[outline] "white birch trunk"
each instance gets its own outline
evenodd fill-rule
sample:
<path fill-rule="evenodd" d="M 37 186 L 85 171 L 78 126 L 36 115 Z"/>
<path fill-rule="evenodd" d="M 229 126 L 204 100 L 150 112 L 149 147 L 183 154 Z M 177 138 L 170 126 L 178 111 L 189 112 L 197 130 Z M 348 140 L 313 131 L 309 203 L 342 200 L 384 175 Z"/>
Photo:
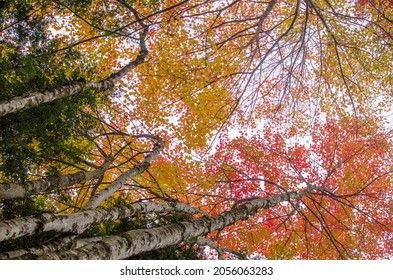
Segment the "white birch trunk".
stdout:
<path fill-rule="evenodd" d="M 146 155 L 143 162 L 134 166 L 133 168 L 124 172 L 106 188 L 102 190 L 98 193 L 91 197 L 87 204 L 83 206 L 81 210 L 83 211 L 97 208 L 100 204 L 102 202 L 108 198 L 123 186 L 127 182 L 135 177 L 135 176 L 140 174 L 147 170 L 151 163 L 151 162 L 155 160 L 164 147 L 164 141 L 160 138 L 156 136 L 147 134 L 142 134 L 140 135 L 135 135 L 132 137 L 139 138 L 149 138 L 154 139 L 157 141 L 150 153 Z"/>
<path fill-rule="evenodd" d="M 24 184 L 14 183 L 0 183 L 0 199 L 7 199 L 22 198 L 27 196 L 33 193 L 40 193 L 52 191 L 60 188 L 77 184 L 81 184 L 87 181 L 97 178 L 101 177 L 109 167 L 113 160 L 115 160 L 111 157 L 109 157 L 105 160 L 104 164 L 95 170 L 91 171 L 79 172 L 73 174 L 54 176 L 52 176 L 32 181 L 28 181 Z"/>
<path fill-rule="evenodd" d="M 7 115 L 7 114 L 24 111 L 30 108 L 62 98 L 80 93 L 84 89 L 90 89 L 98 91 L 106 91 L 111 89 L 115 83 L 123 77 L 134 68 L 143 63 L 148 53 L 145 43 L 145 39 L 147 35 L 148 28 L 146 26 L 140 37 L 140 51 L 137 57 L 123 68 L 117 72 L 112 74 L 108 77 L 98 82 L 93 82 L 91 81 L 86 83 L 78 82 L 65 86 L 41 92 L 34 92 L 27 95 L 15 97 L 9 100 L 0 102 L 0 117 Z"/>
<path fill-rule="evenodd" d="M 303 191 L 299 193 L 295 192 L 291 192 L 280 194 L 265 198 L 258 198 L 251 200 L 246 203 L 231 210 L 212 217 L 203 217 L 195 220 L 173 224 L 157 228 L 133 230 L 120 235 L 107 237 L 96 243 L 92 243 L 81 248 L 58 252 L 50 252 L 36 257 L 40 259 L 123 259 L 145 252 L 173 245 L 196 238 L 200 236 L 204 236 L 210 232 L 220 230 L 241 220 L 246 220 L 251 216 L 256 214 L 258 210 L 270 208 L 275 206 L 279 203 L 295 199 L 299 199 L 310 191 Z"/>
<path fill-rule="evenodd" d="M 53 251 L 68 250 L 72 248 L 78 248 L 74 246 L 75 242 L 74 241 L 76 237 L 75 235 L 68 235 L 68 236 L 54 240 L 45 244 L 41 244 L 38 248 L 31 248 L 23 249 L 1 253 L 0 254 L 0 260 L 22 259 L 29 260 L 36 259 L 37 256 Z"/>
<path fill-rule="evenodd" d="M 73 95 L 81 92 L 85 84 L 81 82 L 77 82 L 70 85 L 61 87 L 54 89 L 41 92 L 34 92 L 27 95 L 21 96 L 17 96 L 9 100 L 0 102 L 0 117 L 4 116 L 11 113 L 23 111 L 28 109 L 39 105 L 45 103 L 58 99 Z"/>
<path fill-rule="evenodd" d="M 21 259 L 29 260 L 34 259 L 38 256 L 50 252 L 64 250 L 74 249 L 82 247 L 88 244 L 97 242 L 101 241 L 104 237 L 100 236 L 101 237 L 96 237 L 80 239 L 76 239 L 76 235 L 67 235 L 67 236 L 56 239 L 47 243 L 42 244 L 38 247 L 16 250 L 3 253 L 0 253 L 0 260 L 16 260 L 14 259 L 23 260 Z"/>
<path fill-rule="evenodd" d="M 30 236 L 45 232 L 67 233 L 80 234 L 86 230 L 89 226 L 103 222 L 114 221 L 118 219 L 134 216 L 138 214 L 155 213 L 173 212 L 177 211 L 187 213 L 193 215 L 198 213 L 203 214 L 199 209 L 190 206 L 186 204 L 175 202 L 142 202 L 128 205 L 124 205 L 105 209 L 103 208 L 83 211 L 65 215 L 57 215 L 49 213 L 45 213 L 34 217 L 30 216 L 11 220 L 7 220 L 0 222 L 0 241 L 18 238 L 24 236 Z"/>

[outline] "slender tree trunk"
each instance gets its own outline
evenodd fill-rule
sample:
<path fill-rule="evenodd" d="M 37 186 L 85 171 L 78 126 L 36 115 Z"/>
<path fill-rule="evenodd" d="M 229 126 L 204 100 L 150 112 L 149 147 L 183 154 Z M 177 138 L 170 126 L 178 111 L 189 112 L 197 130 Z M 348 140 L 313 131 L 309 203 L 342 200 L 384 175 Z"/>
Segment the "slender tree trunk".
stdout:
<path fill-rule="evenodd" d="M 134 166 L 133 168 L 124 172 L 106 188 L 102 190 L 98 193 L 93 196 L 81 210 L 89 210 L 97 208 L 100 204 L 114 193 L 128 181 L 140 174 L 147 170 L 151 163 L 151 162 L 155 160 L 164 147 L 164 141 L 160 138 L 156 136 L 147 134 L 142 134 L 133 136 L 133 137 L 138 138 L 151 138 L 157 141 L 154 145 L 153 150 L 147 155 L 145 157 L 143 162 Z"/>
<path fill-rule="evenodd" d="M 57 238 L 57 239 L 41 245 L 36 248 L 31 248 L 23 249 L 1 253 L 0 254 L 0 260 L 24 259 L 28 260 L 35 259 L 39 255 L 54 251 L 68 250 L 72 248 L 78 248 L 76 245 L 82 246 L 87 243 L 78 243 L 75 241 L 76 235 L 68 235 L 62 238 Z M 89 241 L 95 241 L 93 239 Z"/>
<path fill-rule="evenodd" d="M 73 95 L 81 92 L 85 84 L 81 82 L 77 82 L 70 85 L 64 86 L 58 88 L 45 91 L 41 92 L 34 92 L 27 95 L 21 96 L 17 96 L 9 100 L 0 102 L 0 117 L 4 116 L 8 114 L 16 112 L 20 112 L 39 105 L 45 103 L 58 99 Z"/>
<path fill-rule="evenodd" d="M 212 217 L 205 216 L 192 221 L 183 222 L 169 225 L 157 228 L 133 230 L 123 233 L 120 235 L 107 237 L 96 243 L 92 243 L 81 248 L 58 252 L 49 252 L 45 254 L 33 256 L 34 258 L 43 259 L 123 259 L 145 252 L 177 244 L 181 242 L 191 240 L 200 236 L 204 236 L 210 232 L 220 230 L 241 220 L 246 220 L 251 216 L 256 214 L 258 210 L 265 209 L 273 207 L 282 202 L 298 199 L 310 192 L 311 187 L 301 192 L 290 192 L 279 194 L 265 198 L 258 198 L 251 200 L 240 206 L 235 207 L 231 210 Z"/>
<path fill-rule="evenodd" d="M 40 193 L 52 191 L 60 188 L 77 184 L 81 184 L 87 181 L 97 178 L 101 177 L 109 167 L 113 160 L 115 160 L 111 157 L 109 157 L 105 160 L 104 164 L 95 170 L 91 171 L 78 172 L 73 174 L 53 176 L 48 177 L 37 180 L 32 181 L 28 181 L 24 184 L 14 183 L 0 183 L 0 199 L 7 199 L 22 198 L 27 196 L 33 193 Z"/>
<path fill-rule="evenodd" d="M 198 209 L 185 204 L 176 202 L 142 202 L 128 205 L 124 205 L 105 209 L 103 208 L 83 211 L 66 215 L 57 215 L 50 213 L 45 213 L 35 217 L 30 216 L 11 220 L 7 220 L 0 222 L 0 241 L 18 238 L 24 236 L 30 236 L 45 232 L 69 233 L 80 234 L 86 230 L 89 226 L 103 222 L 114 221 L 118 219 L 134 216 L 138 214 L 154 213 L 173 212 L 177 211 L 190 214 L 204 214 Z"/>
<path fill-rule="evenodd" d="M 147 35 L 148 28 L 145 27 L 140 37 L 140 51 L 137 57 L 123 68 L 117 72 L 112 74 L 108 77 L 98 82 L 93 82 L 91 81 L 86 83 L 80 82 L 76 82 L 69 85 L 41 92 L 34 92 L 27 95 L 15 97 L 9 100 L 0 102 L 0 117 L 4 116 L 10 113 L 21 112 L 33 107 L 59 99 L 80 93 L 84 89 L 90 89 L 98 91 L 106 91 L 111 89 L 115 83 L 123 77 L 134 68 L 143 63 L 148 53 L 145 43 L 145 39 Z"/>
<path fill-rule="evenodd" d="M 0 260 L 12 260 L 19 259 L 19 260 L 23 259 L 30 260 L 35 258 L 36 256 L 44 254 L 48 252 L 64 250 L 74 249 L 82 247 L 91 243 L 95 243 L 101 241 L 104 237 L 101 236 L 81 239 L 76 239 L 76 235 L 69 234 L 63 237 L 57 238 L 53 240 L 40 245 L 40 246 L 32 248 L 22 249 L 11 251 L 3 253 L 0 253 Z"/>
<path fill-rule="evenodd" d="M 45 213 L 36 217 L 27 217 L 0 222 L 0 241 L 28 235 L 29 236 L 41 232 L 53 231 L 58 232 L 71 232 L 79 234 L 92 224 L 107 221 L 115 220 L 122 217 L 126 217 L 136 213 L 159 212 L 169 210 L 174 211 L 174 207 L 178 207 L 185 211 L 194 211 L 193 208 L 178 204 L 178 206 L 166 204 L 142 203 L 125 206 L 109 209 L 103 209 L 95 210 L 100 203 L 106 199 L 122 186 L 130 179 L 146 170 L 152 161 L 156 159 L 164 146 L 164 141 L 160 138 L 156 136 L 147 134 L 133 135 L 134 138 L 151 138 L 157 141 L 154 145 L 152 151 L 145 156 L 144 161 L 133 168 L 123 173 L 105 189 L 94 195 L 80 212 L 67 215 L 55 215 L 51 213 Z M 56 179 L 49 182 L 54 183 L 62 182 L 65 186 L 70 183 L 76 183 L 76 179 L 86 179 L 85 174 L 75 174 L 62 177 L 60 181 Z M 88 173 L 89 176 L 95 175 L 103 175 L 104 169 L 96 172 Z M 112 156 L 102 167 L 108 168 L 113 159 Z M 48 186 L 44 180 L 43 186 Z M 49 185 L 55 187 L 59 185 Z M 34 187 L 33 183 L 30 187 Z M 5 193 L 9 193 L 8 189 Z M 41 186 L 37 183 L 36 185 Z"/>

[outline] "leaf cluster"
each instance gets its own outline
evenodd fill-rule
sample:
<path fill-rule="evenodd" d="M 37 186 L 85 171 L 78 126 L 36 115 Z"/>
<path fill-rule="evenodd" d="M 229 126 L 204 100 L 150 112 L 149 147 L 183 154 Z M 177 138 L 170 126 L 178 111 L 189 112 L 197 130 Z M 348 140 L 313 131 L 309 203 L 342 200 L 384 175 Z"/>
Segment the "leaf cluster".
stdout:
<path fill-rule="evenodd" d="M 58 44 L 57 40 L 51 39 L 46 32 L 45 28 L 48 18 L 36 15 L 40 12 L 42 13 L 47 3 L 41 1 L 39 6 L 23 1 L 6 1 L 1 18 L 0 16 L 3 35 L 0 40 L 0 86 L 2 90 L 0 94 L 0 102 L 19 96 L 23 96 L 33 92 L 42 91 L 67 85 L 75 81 L 81 81 L 90 69 L 79 52 L 70 49 L 60 54 L 55 53 Z M 87 129 L 93 127 L 95 122 L 87 117 L 82 120 L 80 113 L 88 108 L 93 109 L 97 101 L 104 102 L 104 95 L 90 91 L 84 90 L 81 94 L 40 106 L 27 111 L 17 113 L 1 118 L 0 123 L 0 170 L 6 178 L 11 178 L 23 181 L 32 167 L 36 168 L 45 161 L 49 162 L 54 158 L 74 161 L 87 151 L 85 143 L 79 139 L 78 132 L 82 124 Z"/>

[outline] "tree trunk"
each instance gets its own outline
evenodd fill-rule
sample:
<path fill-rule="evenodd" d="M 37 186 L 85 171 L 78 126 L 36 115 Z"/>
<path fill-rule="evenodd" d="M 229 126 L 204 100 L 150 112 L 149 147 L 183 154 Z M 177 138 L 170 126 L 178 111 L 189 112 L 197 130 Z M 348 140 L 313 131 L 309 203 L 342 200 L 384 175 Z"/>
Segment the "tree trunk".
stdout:
<path fill-rule="evenodd" d="M 33 193 L 41 193 L 55 190 L 60 188 L 83 183 L 90 180 L 101 177 L 109 167 L 113 160 L 115 160 L 111 157 L 109 157 L 105 160 L 104 164 L 95 170 L 91 171 L 79 172 L 72 174 L 55 176 L 51 176 L 46 178 L 38 179 L 40 180 L 29 181 L 24 184 L 12 183 L 0 183 L 0 199 L 9 199 L 22 198 L 27 196 Z"/>
<path fill-rule="evenodd" d="M 124 205 L 105 209 L 96 209 L 83 211 L 66 215 L 57 215 L 50 213 L 45 213 L 35 217 L 26 217 L 10 220 L 0 222 L 0 241 L 18 238 L 24 236 L 30 236 L 44 232 L 52 231 L 59 233 L 69 233 L 80 234 L 86 230 L 89 226 L 103 222 L 114 221 L 118 219 L 130 217 L 134 216 L 138 214 L 172 212 L 177 211 L 192 214 L 203 213 L 198 209 L 182 203 L 174 202 L 142 202 L 128 205 Z"/>
<path fill-rule="evenodd" d="M 279 203 L 295 199 L 299 199 L 312 190 L 310 189 L 300 192 L 289 192 L 265 198 L 257 198 L 249 201 L 243 205 L 235 207 L 231 210 L 212 217 L 205 216 L 192 221 L 183 222 L 169 225 L 157 228 L 133 230 L 126 232 L 116 236 L 110 236 L 105 238 L 99 242 L 90 244 L 83 247 L 66 251 L 51 252 L 41 255 L 34 256 L 34 258 L 43 259 L 123 259 L 145 252 L 177 244 L 184 241 L 188 241 L 216 230 L 220 230 L 241 220 L 246 220 L 251 216 L 256 214 L 259 209 L 265 209 L 273 207 Z"/>
<path fill-rule="evenodd" d="M 0 254 L 0 260 L 24 259 L 28 260 L 35 259 L 39 255 L 46 254 L 44 253 L 55 251 L 68 250 L 72 248 L 78 248 L 75 245 L 83 246 L 83 242 L 79 242 L 74 241 L 76 237 L 75 235 L 67 235 L 67 236 L 42 244 L 36 248 L 31 248 L 23 249 L 1 253 Z"/>
<path fill-rule="evenodd" d="M 106 91 L 111 89 L 115 83 L 123 77 L 134 68 L 143 63 L 148 53 L 145 43 L 145 39 L 147 35 L 148 28 L 146 26 L 140 37 L 140 51 L 137 57 L 123 68 L 117 72 L 112 74 L 108 77 L 98 82 L 93 82 L 91 81 L 86 83 L 80 82 L 76 82 L 69 85 L 41 92 L 35 92 L 22 96 L 17 96 L 9 100 L 0 102 L 0 117 L 4 116 L 11 113 L 21 112 L 33 107 L 59 99 L 80 93 L 84 89 L 90 89 L 98 91 Z"/>
<path fill-rule="evenodd" d="M 147 170 L 151 163 L 151 162 L 155 160 L 164 147 L 164 141 L 160 138 L 156 136 L 147 134 L 142 134 L 133 136 L 133 137 L 138 138 L 151 138 L 157 140 L 156 144 L 154 144 L 153 150 L 147 155 L 145 157 L 143 162 L 134 166 L 133 168 L 124 172 L 106 188 L 102 190 L 98 193 L 91 197 L 85 206 L 83 206 L 81 210 L 89 210 L 97 208 L 100 204 L 114 193 L 120 188 L 128 181 L 140 174 Z"/>
<path fill-rule="evenodd" d="M 34 92 L 27 95 L 21 96 L 17 96 L 9 100 L 0 102 L 0 117 L 4 116 L 8 114 L 16 112 L 20 112 L 39 105 L 45 103 L 58 99 L 73 95 L 81 92 L 85 84 L 81 82 L 77 82 L 70 85 L 57 88 L 41 92 Z"/>

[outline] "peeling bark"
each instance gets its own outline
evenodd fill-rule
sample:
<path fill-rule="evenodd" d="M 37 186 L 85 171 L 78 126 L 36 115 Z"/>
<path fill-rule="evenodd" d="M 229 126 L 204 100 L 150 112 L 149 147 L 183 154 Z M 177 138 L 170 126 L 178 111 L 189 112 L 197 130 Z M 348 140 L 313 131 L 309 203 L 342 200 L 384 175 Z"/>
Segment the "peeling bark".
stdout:
<path fill-rule="evenodd" d="M 8 260 L 17 259 L 24 260 L 22 259 L 28 260 L 37 259 L 37 256 L 44 254 L 48 252 L 64 250 L 68 250 L 72 248 L 79 248 L 75 245 L 79 243 L 75 241 L 76 235 L 67 235 L 67 236 L 53 240 L 53 241 L 43 244 L 38 247 L 34 248 L 30 248 L 11 251 L 4 253 L 0 253 L 0 260 Z"/>
<path fill-rule="evenodd" d="M 177 211 L 192 214 L 204 214 L 198 209 L 185 204 L 176 202 L 142 202 L 128 205 L 124 205 L 105 209 L 96 209 L 83 211 L 66 215 L 57 215 L 49 213 L 45 213 L 35 217 L 26 217 L 10 220 L 0 222 L 0 241 L 18 238 L 24 236 L 30 236 L 45 232 L 67 233 L 80 234 L 86 230 L 89 226 L 103 222 L 114 221 L 118 219 L 134 216 L 138 214 L 172 212 Z"/>
<path fill-rule="evenodd" d="M 98 237 L 85 238 L 81 239 L 76 239 L 76 235 L 68 235 L 59 239 L 56 239 L 46 244 L 42 244 L 38 247 L 16 250 L 3 253 L 0 253 L 0 260 L 30 260 L 35 259 L 39 256 L 46 253 L 56 251 L 74 249 L 80 248 L 84 246 L 92 243 L 96 243 L 102 241 L 105 237 L 100 236 Z"/>
<path fill-rule="evenodd" d="M 210 232 L 222 229 L 240 220 L 246 220 L 251 216 L 256 214 L 258 210 L 265 209 L 273 207 L 282 202 L 300 198 L 308 193 L 313 189 L 309 188 L 301 192 L 290 192 L 279 194 L 265 198 L 257 198 L 249 201 L 242 205 L 212 217 L 205 216 L 198 219 L 165 226 L 157 228 L 133 230 L 116 236 L 109 236 L 96 243 L 92 243 L 83 247 L 66 251 L 48 252 L 45 254 L 35 257 L 39 259 L 123 259 L 145 252 L 177 244 L 200 236 L 204 236 Z"/>
<path fill-rule="evenodd" d="M 40 193 L 52 191 L 60 188 L 83 183 L 102 176 L 109 167 L 114 160 L 112 157 L 108 157 L 105 161 L 103 165 L 95 170 L 91 171 L 79 172 L 73 174 L 54 176 L 52 176 L 33 181 L 29 181 L 24 184 L 12 183 L 0 183 L 0 199 L 9 199 L 22 198 L 27 196 L 33 193 Z"/>
<path fill-rule="evenodd" d="M 61 87 L 54 89 L 41 92 L 34 92 L 27 95 L 21 96 L 17 96 L 9 100 L 0 102 L 0 117 L 11 113 L 23 111 L 36 106 L 40 104 L 46 103 L 51 101 L 73 95 L 81 92 L 85 84 L 81 82 L 77 82 L 70 85 Z"/>

